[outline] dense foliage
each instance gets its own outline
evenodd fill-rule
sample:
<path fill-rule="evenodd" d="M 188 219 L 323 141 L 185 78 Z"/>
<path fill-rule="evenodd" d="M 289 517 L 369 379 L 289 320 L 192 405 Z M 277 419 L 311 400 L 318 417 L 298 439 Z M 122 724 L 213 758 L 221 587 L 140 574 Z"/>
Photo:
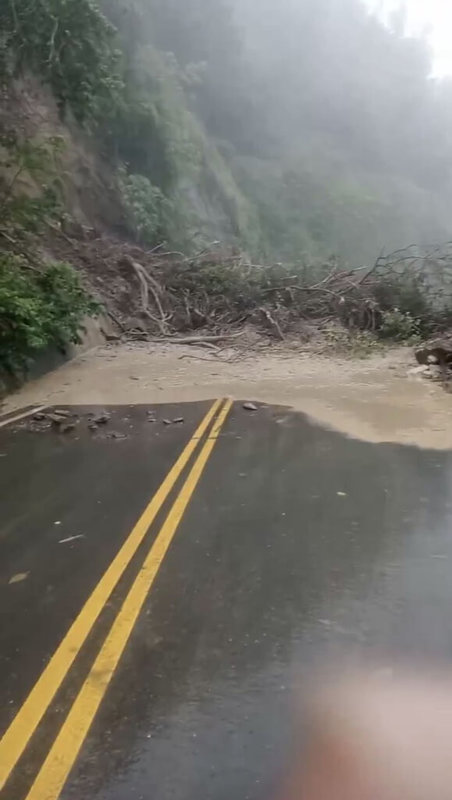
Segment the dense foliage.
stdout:
<path fill-rule="evenodd" d="M 448 239 L 451 227 L 448 210 L 452 197 L 452 89 L 450 81 L 431 79 L 428 45 L 403 35 L 403 21 L 399 14 L 393 31 L 371 16 L 362 0 L 151 0 L 61 0 L 5 0 L 0 9 L 0 26 L 6 72 L 31 67 L 50 84 L 62 110 L 69 108 L 80 122 L 96 123 L 98 142 L 109 159 L 132 174 L 135 184 L 141 176 L 150 182 L 155 198 L 160 190 L 171 211 L 161 223 L 149 222 L 146 238 L 164 236 L 188 247 L 221 237 L 268 256 L 297 261 L 334 252 L 347 261 L 363 262 L 380 251 L 415 241 Z M 150 192 L 139 213 L 145 215 Z"/>
<path fill-rule="evenodd" d="M 140 244 L 152 244 L 162 233 L 167 218 L 172 211 L 168 200 L 166 200 L 161 190 L 152 184 L 148 178 L 142 175 L 124 174 L 121 181 L 122 194 L 130 227 Z"/>
<path fill-rule="evenodd" d="M 452 145 L 451 124 L 452 92 L 449 81 L 432 81 L 427 44 L 403 36 L 403 29 L 389 30 L 372 17 L 360 0 L 281 0 L 136 0 L 132 8 L 118 0 L 103 0 L 103 7 L 119 28 L 126 52 L 145 46 L 174 53 L 181 76 L 196 69 L 198 80 L 188 84 L 181 81 L 189 107 L 196 113 L 218 145 L 242 192 L 251 200 L 260 220 L 260 249 L 280 258 L 298 259 L 300 254 L 317 255 L 335 251 L 345 258 L 359 263 L 375 255 L 383 248 L 391 249 L 411 241 L 446 239 L 451 229 L 447 208 L 452 196 Z"/>
<path fill-rule="evenodd" d="M 14 373 L 25 369 L 38 352 L 51 345 L 62 348 L 70 342 L 78 342 L 78 335 L 84 316 L 96 313 L 98 306 L 82 288 L 78 275 L 69 264 L 43 261 L 36 246 L 35 235 L 43 232 L 47 225 L 57 222 L 62 213 L 59 201 L 56 159 L 62 147 L 61 141 L 54 137 L 40 140 L 22 139 L 15 133 L 4 131 L 0 138 L 1 163 L 0 190 L 0 371 Z"/>
<path fill-rule="evenodd" d="M 28 362 L 34 358 L 37 352 L 51 345 L 63 348 L 70 342 L 77 342 L 82 318 L 86 315 L 95 313 L 99 308 L 83 291 L 76 273 L 69 265 L 62 263 L 53 263 L 40 270 L 31 269 L 26 259 L 0 253 L 0 368 L 13 372 L 26 368 Z"/>
<path fill-rule="evenodd" d="M 118 71 L 119 54 L 114 45 L 114 30 L 92 0 L 40 0 L 36 3 L 25 0 L 3 0 L 0 9 L 0 27 L 3 51 L 8 54 L 2 68 L 14 72 L 27 67 L 39 73 L 45 81 L 49 83 L 62 110 L 70 108 L 76 119 L 82 122 L 95 118 L 106 111 L 121 89 L 121 81 Z"/>

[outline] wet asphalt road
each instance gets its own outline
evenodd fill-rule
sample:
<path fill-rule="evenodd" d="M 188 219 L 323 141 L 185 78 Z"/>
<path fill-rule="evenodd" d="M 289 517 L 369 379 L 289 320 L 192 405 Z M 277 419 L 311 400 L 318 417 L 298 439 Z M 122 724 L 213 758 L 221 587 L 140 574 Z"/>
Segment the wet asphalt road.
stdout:
<path fill-rule="evenodd" d="M 377 667 L 452 662 L 452 454 L 390 444 L 367 444 L 315 426 L 304 417 L 282 408 L 262 407 L 251 413 L 234 403 L 159 570 L 60 797 L 67 799 L 130 800 L 268 800 L 274 797 L 290 756 L 304 683 L 318 668 L 366 658 Z M 212 403 L 154 406 L 157 422 L 149 422 L 147 406 L 110 408 L 111 420 L 93 432 L 87 429 L 88 413 L 99 409 L 76 408 L 80 421 L 74 431 L 34 430 L 28 419 L 0 428 L 1 550 L 0 577 L 0 727 L 6 731 L 79 612 Z M 117 584 L 1 793 L 2 800 L 23 800 L 29 791 L 131 587 L 197 454 L 198 449 Z M 183 416 L 183 423 L 161 423 Z"/>

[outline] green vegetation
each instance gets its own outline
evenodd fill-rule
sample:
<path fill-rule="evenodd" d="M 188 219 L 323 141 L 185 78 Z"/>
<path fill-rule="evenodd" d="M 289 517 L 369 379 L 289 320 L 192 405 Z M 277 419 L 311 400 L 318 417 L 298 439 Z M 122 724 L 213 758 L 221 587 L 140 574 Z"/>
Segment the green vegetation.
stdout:
<path fill-rule="evenodd" d="M 36 2 L 25 2 L 21 0 L 3 0 L 0 12 L 0 26 L 3 49 L 3 72 L 11 75 L 27 68 L 37 72 L 51 88 L 62 111 L 70 109 L 77 120 L 83 123 L 96 118 L 105 113 L 123 87 L 118 71 L 120 55 L 114 45 L 114 30 L 92 0 L 40 0 Z"/>
<path fill-rule="evenodd" d="M 403 341 L 414 344 L 419 342 L 422 337 L 422 322 L 420 318 L 413 317 L 410 311 L 402 311 L 395 307 L 394 309 L 383 312 L 380 333 L 381 337 L 395 341 Z"/>
<path fill-rule="evenodd" d="M 46 220 L 54 218 L 61 212 L 59 201 L 59 184 L 56 161 L 63 148 L 62 140 L 58 137 L 50 137 L 40 141 L 22 140 L 15 133 L 8 131 L 0 135 L 0 152 L 4 152 L 1 161 L 2 171 L 0 175 L 0 231 L 5 235 L 8 231 L 14 235 L 40 232 Z M 32 183 L 26 192 L 20 181 L 24 180 Z"/>
<path fill-rule="evenodd" d="M 447 240 L 451 234 L 448 210 L 452 197 L 451 87 L 447 81 L 432 81 L 427 44 L 404 36 L 400 17 L 392 31 L 370 16 L 360 0 L 281 0 L 97 0 L 39 0 L 5 0 L 0 9 L 3 68 L 6 78 L 31 67 L 51 87 L 63 113 L 69 109 L 75 118 L 95 131 L 97 148 L 129 179 L 121 180 L 131 234 L 150 244 L 164 237 L 172 245 L 194 250 L 218 237 L 245 248 L 253 255 L 298 262 L 334 254 L 356 265 L 408 242 Z"/>
<path fill-rule="evenodd" d="M 148 178 L 142 175 L 131 175 L 125 174 L 121 180 L 121 191 L 128 218 L 128 223 L 138 242 L 144 245 L 151 245 L 161 237 L 165 226 L 165 221 L 170 212 L 170 205 L 159 188 L 153 185 Z"/>
<path fill-rule="evenodd" d="M 206 294 L 248 310 L 276 290 L 265 272 L 247 272 L 243 264 L 277 260 L 295 265 L 288 270 L 304 287 L 296 302 L 288 287 L 274 297 L 276 306 L 312 316 L 316 307 L 308 286 L 329 272 L 333 252 L 338 265 L 374 263 L 376 253 L 402 247 L 409 241 L 450 240 L 449 206 L 452 200 L 452 92 L 450 82 L 432 80 L 427 43 L 404 36 L 402 24 L 388 29 L 370 15 L 359 0 L 133 0 L 4 0 L 0 7 L 0 77 L 5 85 L 29 70 L 49 86 L 72 132 L 75 119 L 94 153 L 116 177 L 116 199 L 129 238 L 148 249 L 162 243 L 192 256 L 218 240 L 246 253 L 239 273 L 225 264 L 185 275 L 179 291 L 192 291 L 189 280 L 199 280 Z M 58 224 L 64 212 L 60 182 L 62 142 L 58 137 L 30 138 L 25 130 L 13 135 L 2 129 L 0 116 L 0 249 L 4 302 L 17 338 L 4 345 L 2 356 L 11 366 L 16 348 L 19 362 L 46 343 L 72 339 L 90 302 L 62 264 L 43 266 L 29 237 Z M 369 298 L 360 296 L 359 329 L 378 328 L 381 336 L 409 340 L 431 332 L 443 312 L 425 303 L 426 285 L 405 277 L 403 284 L 380 281 Z M 71 304 L 75 310 L 66 329 L 60 317 Z M 335 298 L 335 314 L 344 311 Z M 28 313 L 30 329 L 23 328 Z"/>
<path fill-rule="evenodd" d="M 62 213 L 58 197 L 59 184 L 56 173 L 56 161 L 62 148 L 61 140 L 53 137 L 41 141 L 21 140 L 14 134 L 4 132 L 0 139 L 0 147 L 3 154 L 0 184 L 0 369 L 9 373 L 23 372 L 39 351 L 51 345 L 63 348 L 70 342 L 77 342 L 83 318 L 98 311 L 98 306 L 82 288 L 78 275 L 70 265 L 64 263 L 46 262 L 37 253 L 33 235 L 42 232 L 48 224 L 56 221 Z"/>
<path fill-rule="evenodd" d="M 100 308 L 89 298 L 82 288 L 78 277 L 72 267 L 63 263 L 53 263 L 38 270 L 31 268 L 26 259 L 9 255 L 0 255 L 0 367 L 11 373 L 24 370 L 38 352 L 51 345 L 64 349 L 69 342 L 78 342 L 81 322 L 84 316 L 95 314 Z"/>

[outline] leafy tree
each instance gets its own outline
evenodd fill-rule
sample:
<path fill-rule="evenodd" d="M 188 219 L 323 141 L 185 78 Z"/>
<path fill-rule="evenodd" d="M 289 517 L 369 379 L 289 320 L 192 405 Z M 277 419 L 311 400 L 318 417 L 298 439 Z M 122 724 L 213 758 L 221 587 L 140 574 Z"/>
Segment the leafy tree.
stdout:
<path fill-rule="evenodd" d="M 3 0 L 0 9 L 0 28 L 2 32 L 3 48 L 11 55 L 3 64 L 4 70 L 8 67 L 16 71 L 25 68 L 36 70 L 51 87 L 63 112 L 69 107 L 79 123 L 99 117 L 114 100 L 121 89 L 121 80 L 118 70 L 119 54 L 115 47 L 115 31 L 92 0 L 40 0 L 34 3 L 27 0 Z"/>
<path fill-rule="evenodd" d="M 122 195 L 128 216 L 129 225 L 136 235 L 137 239 L 141 244 L 153 245 L 163 233 L 166 220 L 170 213 L 170 205 L 159 188 L 155 186 L 144 175 L 130 175 L 124 174 L 121 180 Z"/>
<path fill-rule="evenodd" d="M 26 260 L 10 255 L 0 254 L 0 368 L 12 373 L 24 369 L 38 352 L 51 345 L 64 348 L 68 343 L 79 341 L 79 329 L 84 316 L 97 313 L 98 305 L 91 300 L 81 287 L 77 274 L 67 263 L 52 263 L 41 271 L 31 269 Z"/>

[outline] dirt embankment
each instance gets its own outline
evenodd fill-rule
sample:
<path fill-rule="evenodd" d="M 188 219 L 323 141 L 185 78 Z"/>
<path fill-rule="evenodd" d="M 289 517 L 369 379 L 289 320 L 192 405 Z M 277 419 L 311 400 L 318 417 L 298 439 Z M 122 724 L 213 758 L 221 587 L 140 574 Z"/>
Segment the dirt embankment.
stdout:
<path fill-rule="evenodd" d="M 438 385 L 425 380 L 422 376 L 408 373 L 413 364 L 412 350 L 400 348 L 362 360 L 325 357 L 301 350 L 299 345 L 291 347 L 286 344 L 278 346 L 255 342 L 214 354 L 206 349 L 147 343 L 121 344 L 100 348 L 79 358 L 41 379 L 30 383 L 6 401 L 3 410 L 8 412 L 32 404 L 91 404 L 96 405 L 193 401 L 228 395 L 241 400 L 252 400 L 292 407 L 307 414 L 320 424 L 335 428 L 350 436 L 374 442 L 389 441 L 440 449 L 452 448 L 452 408 L 450 396 Z"/>

